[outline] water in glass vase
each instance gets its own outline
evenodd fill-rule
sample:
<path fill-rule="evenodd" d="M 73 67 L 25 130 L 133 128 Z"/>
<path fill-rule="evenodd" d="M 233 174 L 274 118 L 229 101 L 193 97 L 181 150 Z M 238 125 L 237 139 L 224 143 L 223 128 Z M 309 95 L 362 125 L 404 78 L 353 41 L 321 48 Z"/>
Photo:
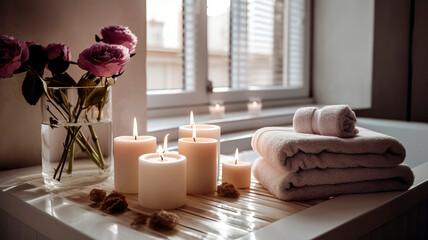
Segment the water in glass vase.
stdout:
<path fill-rule="evenodd" d="M 61 188 L 74 187 L 93 184 L 101 182 L 108 178 L 112 173 L 112 123 L 111 119 L 92 122 L 64 123 L 58 123 L 54 124 L 45 122 L 41 123 L 42 147 L 42 173 L 46 186 L 50 188 Z"/>
<path fill-rule="evenodd" d="M 61 87 L 48 87 L 46 92 L 42 97 L 42 122 L 41 126 L 42 144 L 42 174 L 44 178 L 45 185 L 50 188 L 64 188 L 75 187 L 94 184 L 103 181 L 112 174 L 112 117 L 111 88 L 105 85 L 99 85 L 95 86 Z"/>

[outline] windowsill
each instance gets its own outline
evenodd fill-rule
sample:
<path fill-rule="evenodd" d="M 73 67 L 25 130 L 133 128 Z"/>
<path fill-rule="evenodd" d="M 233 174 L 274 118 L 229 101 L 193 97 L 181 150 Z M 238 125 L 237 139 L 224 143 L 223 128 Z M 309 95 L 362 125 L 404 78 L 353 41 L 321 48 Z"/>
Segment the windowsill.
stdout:
<path fill-rule="evenodd" d="M 314 105 L 312 99 L 308 99 L 307 103 L 303 104 L 263 109 L 260 115 L 255 116 L 251 116 L 245 111 L 239 111 L 227 112 L 223 119 L 211 119 L 210 114 L 195 114 L 195 123 L 214 124 L 221 127 L 221 144 L 222 142 L 221 150 L 222 154 L 231 154 L 235 149 L 237 147 L 241 149 L 250 149 L 250 140 L 252 135 L 256 129 L 267 126 L 280 126 L 292 124 L 293 115 L 298 108 L 309 105 Z M 169 139 L 172 140 L 170 145 L 173 149 L 175 147 L 174 140 L 178 139 L 178 126 L 189 124 L 189 115 L 185 116 L 180 116 L 157 118 L 152 118 L 147 120 L 147 134 L 154 136 L 161 141 L 166 134 L 170 134 Z M 232 140 L 234 144 L 227 144 L 231 142 Z"/>

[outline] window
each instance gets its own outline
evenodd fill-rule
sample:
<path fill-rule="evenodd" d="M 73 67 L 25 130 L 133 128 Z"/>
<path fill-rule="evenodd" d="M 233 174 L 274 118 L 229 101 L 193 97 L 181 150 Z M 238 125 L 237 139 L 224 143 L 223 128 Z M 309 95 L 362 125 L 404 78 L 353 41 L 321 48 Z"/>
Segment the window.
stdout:
<path fill-rule="evenodd" d="M 148 107 L 152 108 L 197 105 L 207 104 L 213 100 L 220 99 L 226 102 L 246 102 L 249 97 L 259 97 L 265 100 L 283 99 L 309 96 L 308 72 L 309 14 L 309 0 L 147 0 L 147 73 Z"/>
<path fill-rule="evenodd" d="M 212 83 L 214 88 L 223 87 L 230 87 L 229 74 L 229 46 L 230 42 L 229 38 L 230 32 L 230 0 L 207 0 L 207 40 L 208 52 L 208 78 Z"/>
<path fill-rule="evenodd" d="M 147 74 L 147 89 L 150 91 L 156 90 L 179 89 L 183 89 L 183 77 L 182 41 L 183 9 L 181 1 L 173 0 L 149 0 L 147 3 Z"/>

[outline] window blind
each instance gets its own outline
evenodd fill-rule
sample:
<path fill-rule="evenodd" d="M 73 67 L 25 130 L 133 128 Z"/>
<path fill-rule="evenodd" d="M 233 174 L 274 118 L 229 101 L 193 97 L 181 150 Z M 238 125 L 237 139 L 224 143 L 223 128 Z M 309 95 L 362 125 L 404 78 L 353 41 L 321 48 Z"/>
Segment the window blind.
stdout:
<path fill-rule="evenodd" d="M 185 86 L 184 90 L 193 90 L 195 85 L 195 28 L 195 8 L 194 4 L 198 4 L 193 0 L 183 0 L 183 61 L 183 77 L 182 79 L 184 82 L 183 86 Z"/>
<path fill-rule="evenodd" d="M 230 29 L 230 77 L 232 87 L 241 89 L 251 86 L 297 86 L 302 84 L 303 80 L 304 34 L 305 0 L 231 0 Z"/>
<path fill-rule="evenodd" d="M 230 52 L 229 56 L 230 70 L 230 75 L 229 73 L 232 88 L 245 88 L 247 84 L 247 0 L 231 0 L 230 5 Z"/>
<path fill-rule="evenodd" d="M 247 82 L 249 86 L 270 86 L 274 85 L 273 78 L 274 60 L 273 62 L 274 42 L 274 12 L 275 0 L 248 0 L 248 45 L 247 52 L 248 50 L 247 59 L 248 69 Z"/>
<path fill-rule="evenodd" d="M 300 86 L 303 84 L 304 66 L 304 52 L 305 20 L 305 0 L 288 0 L 288 20 L 289 18 L 288 27 L 288 44 L 287 48 L 288 56 L 288 65 L 286 66 L 288 69 L 288 80 L 285 85 L 288 86 Z"/>

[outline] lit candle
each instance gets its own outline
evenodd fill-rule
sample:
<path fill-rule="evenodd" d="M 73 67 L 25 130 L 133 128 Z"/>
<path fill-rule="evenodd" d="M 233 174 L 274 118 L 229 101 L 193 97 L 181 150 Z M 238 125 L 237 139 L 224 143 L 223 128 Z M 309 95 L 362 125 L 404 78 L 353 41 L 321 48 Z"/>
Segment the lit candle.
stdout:
<path fill-rule="evenodd" d="M 235 187 L 240 188 L 246 188 L 250 187 L 251 179 L 251 164 L 248 162 L 239 161 L 239 156 L 238 149 L 236 149 L 235 154 L 235 159 L 234 161 L 224 162 L 222 165 L 222 180 L 223 184 L 225 182 L 232 183 Z"/>
<path fill-rule="evenodd" d="M 221 104 L 217 103 L 209 107 L 209 111 L 211 115 L 211 118 L 216 119 L 220 119 L 224 117 L 225 110 L 225 106 Z"/>
<path fill-rule="evenodd" d="M 187 193 L 192 194 L 199 194 L 212 193 L 216 191 L 218 171 L 218 140 L 211 138 L 196 137 L 196 126 L 193 131 L 192 137 L 182 138 L 178 139 L 178 145 L 179 153 L 185 155 L 187 159 Z"/>
<path fill-rule="evenodd" d="M 218 164 L 219 164 L 219 159 L 220 159 L 220 137 L 221 137 L 221 129 L 220 126 L 217 126 L 217 125 L 209 125 L 209 124 L 195 124 L 195 121 L 194 121 L 193 111 L 190 112 L 190 124 L 189 125 L 184 125 L 179 127 L 179 138 L 187 138 L 187 137 L 192 137 L 193 129 L 195 129 L 196 133 L 198 137 L 203 137 L 203 138 L 213 138 L 213 139 L 216 139 L 219 142 L 219 145 L 218 145 Z M 195 124 L 195 127 L 194 128 L 192 127 L 194 123 Z M 219 165 L 218 166 L 219 167 Z"/>
<path fill-rule="evenodd" d="M 250 100 L 247 104 L 247 109 L 249 114 L 252 115 L 259 115 L 261 113 L 262 105 L 261 100 L 257 98 L 250 98 Z"/>
<path fill-rule="evenodd" d="M 193 128 L 195 130 L 198 137 L 213 138 L 219 141 L 220 141 L 221 132 L 221 128 L 220 127 L 216 125 L 204 124 L 195 124 L 193 115 L 193 111 L 191 111 L 190 114 L 190 124 L 188 125 L 184 125 L 179 127 L 179 138 L 192 137 Z M 193 126 L 194 123 L 196 128 L 191 127 Z"/>
<path fill-rule="evenodd" d="M 152 136 L 138 136 L 138 132 L 137 127 L 136 118 L 134 118 L 133 136 L 119 136 L 114 139 L 114 186 L 115 190 L 120 192 L 127 193 L 138 193 L 138 159 L 140 155 L 148 153 L 154 153 L 156 150 L 156 138 Z"/>
<path fill-rule="evenodd" d="M 186 201 L 186 157 L 182 155 L 175 153 L 166 152 L 167 142 L 167 136 L 165 136 L 163 149 L 159 146 L 158 153 L 153 153 L 140 156 L 138 170 L 139 170 L 138 185 L 138 201 L 140 206 L 153 209 L 173 209 L 185 205 Z"/>

